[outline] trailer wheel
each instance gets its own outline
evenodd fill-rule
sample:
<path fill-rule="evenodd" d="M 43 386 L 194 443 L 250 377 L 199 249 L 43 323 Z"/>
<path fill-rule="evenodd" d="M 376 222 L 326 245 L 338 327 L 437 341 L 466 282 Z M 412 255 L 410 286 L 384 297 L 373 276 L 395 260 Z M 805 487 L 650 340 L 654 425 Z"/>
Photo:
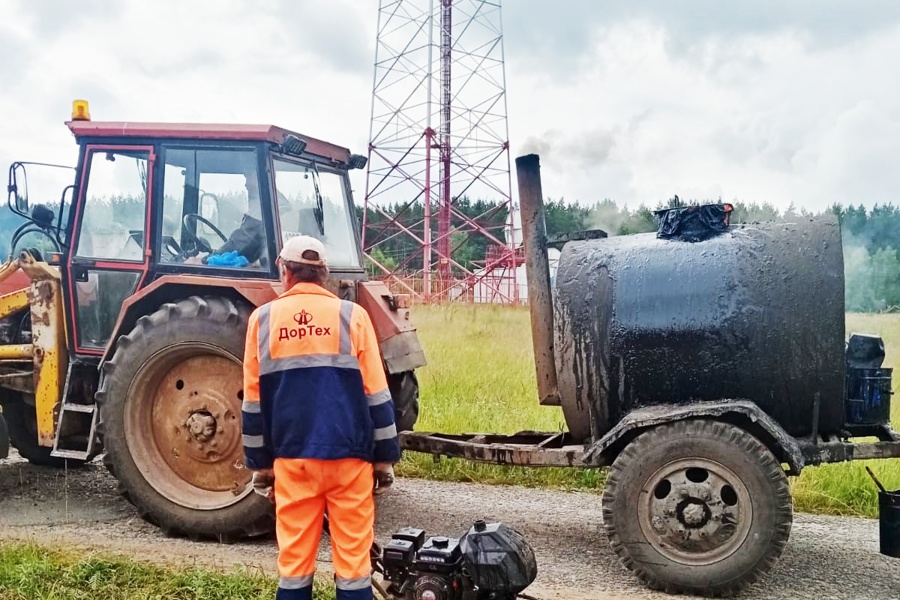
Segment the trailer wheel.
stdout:
<path fill-rule="evenodd" d="M 419 388 L 417 378 L 413 370 L 400 373 L 388 375 L 388 382 L 394 405 L 396 427 L 398 431 L 412 431 L 418 418 L 419 410 Z"/>
<path fill-rule="evenodd" d="M 251 472 L 243 468 L 243 450 L 241 430 L 241 408 L 243 397 L 242 359 L 249 308 L 224 298 L 193 298 L 164 305 L 151 315 L 142 317 L 131 332 L 119 340 L 114 357 L 104 367 L 97 399 L 101 412 L 100 434 L 106 450 L 104 461 L 118 481 L 121 494 L 136 506 L 142 517 L 160 527 L 166 534 L 217 538 L 221 541 L 270 532 L 274 523 L 272 506 L 265 498 L 252 492 Z"/>
<path fill-rule="evenodd" d="M 781 466 L 769 450 L 752 435 L 732 425 L 708 420 L 688 420 L 660 426 L 640 435 L 625 448 L 611 466 L 602 498 L 603 524 L 612 547 L 625 566 L 651 587 L 669 592 L 722 596 L 732 595 L 757 580 L 771 569 L 781 554 L 788 540 L 792 521 L 792 504 L 787 479 Z"/>

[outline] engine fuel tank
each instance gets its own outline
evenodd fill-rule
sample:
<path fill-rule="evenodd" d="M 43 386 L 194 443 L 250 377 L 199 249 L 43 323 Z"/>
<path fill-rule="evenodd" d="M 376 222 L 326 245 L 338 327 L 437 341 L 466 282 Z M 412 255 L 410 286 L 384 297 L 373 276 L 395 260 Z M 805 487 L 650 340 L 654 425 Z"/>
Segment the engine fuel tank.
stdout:
<path fill-rule="evenodd" d="M 843 423 L 844 383 L 844 278 L 840 227 L 833 217 L 758 224 L 734 224 L 716 237 L 694 243 L 642 234 L 570 243 L 563 248 L 556 276 L 554 306 L 556 362 L 561 402 L 570 431 L 579 438 L 599 438 L 632 409 L 645 406 L 749 398 L 796 437 L 811 433 L 815 403 L 820 402 L 819 430 L 825 434 L 839 431 Z"/>

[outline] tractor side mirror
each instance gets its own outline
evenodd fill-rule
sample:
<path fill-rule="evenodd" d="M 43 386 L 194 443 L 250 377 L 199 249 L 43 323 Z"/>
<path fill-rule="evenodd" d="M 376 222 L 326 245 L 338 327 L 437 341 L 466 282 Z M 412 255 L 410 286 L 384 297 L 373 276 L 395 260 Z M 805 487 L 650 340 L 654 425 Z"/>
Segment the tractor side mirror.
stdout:
<path fill-rule="evenodd" d="M 8 190 L 9 198 L 9 203 L 14 210 L 22 216 L 28 217 L 29 213 L 29 206 L 27 184 L 27 177 L 25 174 L 25 166 L 21 163 L 16 162 L 10 167 Z"/>

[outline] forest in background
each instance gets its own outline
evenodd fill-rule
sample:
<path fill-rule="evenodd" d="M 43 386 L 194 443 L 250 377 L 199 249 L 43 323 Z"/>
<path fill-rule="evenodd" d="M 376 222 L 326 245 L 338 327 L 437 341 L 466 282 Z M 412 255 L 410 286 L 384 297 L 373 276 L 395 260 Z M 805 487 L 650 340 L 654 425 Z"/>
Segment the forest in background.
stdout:
<path fill-rule="evenodd" d="M 862 205 L 833 205 L 827 212 L 833 213 L 842 224 L 846 280 L 846 308 L 854 312 L 900 312 L 900 208 L 889 203 L 874 206 L 870 211 Z M 676 196 L 668 202 L 653 208 L 643 205 L 633 210 L 609 200 L 588 204 L 548 198 L 545 203 L 547 234 L 555 235 L 600 228 L 612 236 L 655 231 L 657 226 L 654 210 L 689 204 Z M 367 245 L 379 242 L 372 255 L 388 268 L 395 268 L 410 256 L 401 269 L 411 274 L 421 269 L 421 254 L 415 241 L 409 236 L 383 226 L 389 219 L 394 219 L 408 227 L 419 237 L 423 236 L 423 208 L 420 203 L 405 207 L 400 205 L 385 207 L 386 216 L 370 210 L 367 216 Z M 483 224 L 495 239 L 506 241 L 507 207 L 494 202 L 463 198 L 456 201 L 453 210 Z M 732 223 L 783 220 L 819 215 L 791 206 L 782 211 L 770 204 L 733 202 Z M 458 232 L 451 235 L 452 257 L 471 270 L 484 264 L 490 242 L 485 235 Z M 0 210 L 0 249 L 5 257 L 8 253 L 11 235 L 23 220 L 6 208 Z M 452 228 L 465 228 L 464 219 L 454 216 Z M 437 219 L 432 219 L 432 237 L 437 238 Z M 357 217 L 362 222 L 363 208 L 357 206 Z"/>
<path fill-rule="evenodd" d="M 892 204 L 875 205 L 870 211 L 862 205 L 835 205 L 826 211 L 816 213 L 790 206 L 783 211 L 768 203 L 751 203 L 733 202 L 732 223 L 747 223 L 783 220 L 834 214 L 842 225 L 845 265 L 846 309 L 853 312 L 900 312 L 900 209 Z M 609 199 L 591 204 L 571 203 L 561 199 L 546 199 L 545 216 L 548 235 L 556 235 L 592 229 L 602 229 L 610 235 L 624 235 L 655 231 L 657 227 L 656 210 L 696 203 L 684 201 L 676 197 L 653 208 L 643 205 L 635 209 L 621 206 Z M 383 229 L 389 218 L 370 210 L 367 220 L 367 245 L 380 241 L 372 254 L 380 263 L 394 269 L 408 256 L 413 257 L 403 265 L 401 270 L 410 273 L 421 269 L 421 253 L 412 237 L 398 233 L 396 228 Z M 494 236 L 505 241 L 506 207 L 483 201 L 472 202 L 466 199 L 456 204 L 457 211 L 472 218 L 483 215 L 488 217 L 480 219 Z M 450 239 L 453 259 L 469 268 L 475 268 L 484 263 L 487 237 L 477 234 L 454 234 Z M 422 206 L 418 204 L 407 207 L 397 205 L 384 208 L 387 215 L 408 227 L 420 238 L 424 235 Z M 464 227 L 463 219 L 454 218 L 453 227 Z M 432 237 L 437 238 L 436 219 L 432 219 Z M 362 220 L 363 208 L 357 207 L 358 217 Z"/>

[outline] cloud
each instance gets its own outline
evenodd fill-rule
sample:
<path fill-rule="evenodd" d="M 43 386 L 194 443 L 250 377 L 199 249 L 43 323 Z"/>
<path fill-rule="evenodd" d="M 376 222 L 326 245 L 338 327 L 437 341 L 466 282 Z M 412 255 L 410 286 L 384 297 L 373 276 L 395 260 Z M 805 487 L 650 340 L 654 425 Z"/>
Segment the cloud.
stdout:
<path fill-rule="evenodd" d="M 99 19 L 111 21 L 117 20 L 126 9 L 125 3 L 112 0 L 81 0 L 77 2 L 29 2 L 20 0 L 10 12 L 17 12 L 30 22 L 35 30 L 39 31 L 41 36 L 53 37 L 65 31 L 70 30 Z"/>
<path fill-rule="evenodd" d="M 900 79 L 885 75 L 893 70 L 890 58 L 900 52 L 900 25 L 860 23 L 855 38 L 845 34 L 842 45 L 812 43 L 808 37 L 781 26 L 765 33 L 761 23 L 737 39 L 718 35 L 696 39 L 690 53 L 672 53 L 673 28 L 651 19 L 634 17 L 610 23 L 594 23 L 593 43 L 580 58 L 578 75 L 560 83 L 531 68 L 510 76 L 516 83 L 517 102 L 510 104 L 513 149 L 525 128 L 556 132 L 545 140 L 545 151 L 554 152 L 558 141 L 586 140 L 585 147 L 594 149 L 602 160 L 579 176 L 570 148 L 564 164 L 553 173 L 555 158 L 548 159 L 544 189 L 550 195 L 591 202 L 607 197 L 630 205 L 656 203 L 678 193 L 682 198 L 768 201 L 785 208 L 790 202 L 818 211 L 833 203 L 897 201 L 895 172 L 880 157 L 894 147 L 900 111 L 892 100 L 900 91 Z M 866 119 L 846 120 L 858 105 L 869 106 Z M 606 136 L 594 140 L 582 132 L 606 132 Z"/>
<path fill-rule="evenodd" d="M 672 197 L 737 199 L 819 209 L 836 202 L 896 202 L 900 173 L 893 164 L 900 144 L 900 79 L 893 75 L 900 50 L 900 2 L 880 0 L 852 3 L 836 0 L 734 0 L 730 2 L 648 0 L 643 2 L 514 0 L 503 8 L 510 141 L 513 155 L 536 150 L 542 155 L 544 190 L 550 196 L 588 202 L 608 198 L 634 206 Z M 94 119 L 275 123 L 364 152 L 368 141 L 377 5 L 356 0 L 281 0 L 263 5 L 245 0 L 36 2 L 9 0 L 0 23 L 0 115 L 0 165 L 25 158 L 73 163 L 76 149 L 63 123 L 74 97 L 89 99 Z M 351 175 L 360 201 L 366 174 L 357 170 Z"/>
<path fill-rule="evenodd" d="M 702 42 L 709 37 L 731 38 L 749 35 L 766 35 L 783 32 L 804 32 L 819 45 L 830 46 L 846 44 L 875 32 L 890 29 L 900 21 L 900 5 L 892 0 L 869 0 L 854 3 L 841 0 L 795 0 L 788 2 L 769 0 L 718 2 L 707 0 L 639 0 L 635 2 L 582 0 L 568 0 L 564 3 L 550 3 L 543 0 L 517 0 L 504 5 L 504 26 L 511 51 L 533 57 L 545 55 L 549 62 L 558 58 L 583 55 L 594 42 L 605 43 L 595 36 L 597 26 L 615 28 L 626 22 L 638 19 L 668 29 L 672 48 L 686 47 Z"/>
<path fill-rule="evenodd" d="M 365 77 L 371 74 L 375 42 L 374 5 L 367 11 L 354 10 L 353 6 L 358 4 L 358 0 L 331 0 L 327 2 L 312 0 L 282 0 L 278 3 L 280 18 L 285 24 L 285 37 L 293 48 L 314 54 L 321 62 L 321 66 Z"/>

